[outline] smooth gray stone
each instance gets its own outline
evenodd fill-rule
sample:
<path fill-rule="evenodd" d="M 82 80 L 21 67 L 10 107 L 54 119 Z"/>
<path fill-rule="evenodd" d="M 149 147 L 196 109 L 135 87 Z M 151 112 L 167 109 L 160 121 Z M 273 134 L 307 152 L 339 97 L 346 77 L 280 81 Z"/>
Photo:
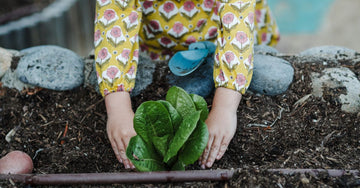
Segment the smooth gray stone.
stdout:
<path fill-rule="evenodd" d="M 262 44 L 260 45 L 256 45 L 254 46 L 254 50 L 255 54 L 271 55 L 275 56 L 276 55 L 280 52 L 276 49 L 272 47 L 267 45 Z"/>
<path fill-rule="evenodd" d="M 311 57 L 313 59 L 312 61 L 320 60 L 320 61 L 325 59 L 326 60 L 330 60 L 334 61 L 339 60 L 346 60 L 353 59 L 356 55 L 357 52 L 354 50 L 343 47 L 337 46 L 318 46 L 320 47 L 315 47 L 308 49 L 304 51 L 299 54 L 299 57 L 303 57 L 307 58 Z"/>
<path fill-rule="evenodd" d="M 156 64 L 150 58 L 150 57 L 142 53 L 139 53 L 139 57 L 138 68 L 136 75 L 135 82 L 135 86 L 131 93 L 131 96 L 136 96 L 140 94 L 146 87 L 152 83 L 153 79 L 153 75 L 155 71 Z"/>
<path fill-rule="evenodd" d="M 67 49 L 61 47 L 48 45 L 33 47 L 21 51 L 21 54 L 24 55 L 20 60 L 16 72 L 18 77 L 22 82 L 44 88 L 61 91 L 74 89 L 82 84 L 84 80 L 84 64 L 83 59 L 73 52 Z"/>
<path fill-rule="evenodd" d="M 256 54 L 254 57 L 254 62 L 253 77 L 249 89 L 250 90 L 257 93 L 272 96 L 284 93 L 292 82 L 294 74 L 294 70 L 290 63 L 282 59 L 276 57 Z"/>
<path fill-rule="evenodd" d="M 324 90 L 329 88 L 333 90 L 340 88 L 344 91 L 339 95 L 333 95 L 338 98 L 333 100 L 340 101 L 341 105 L 341 110 L 348 113 L 356 113 L 360 112 L 360 82 L 354 72 L 349 69 L 345 67 L 338 68 L 327 68 L 322 71 L 322 73 L 311 73 L 312 85 L 313 90 L 312 94 L 317 97 L 323 97 Z"/>
<path fill-rule="evenodd" d="M 192 73 L 188 75 L 184 76 L 177 76 L 171 73 L 167 76 L 168 81 L 170 85 L 174 85 L 182 88 L 187 92 L 190 94 L 196 94 L 205 97 L 209 96 L 214 89 L 213 70 L 213 57 L 209 57 L 208 59 L 207 57 L 206 63 L 202 64 L 199 68 Z"/>

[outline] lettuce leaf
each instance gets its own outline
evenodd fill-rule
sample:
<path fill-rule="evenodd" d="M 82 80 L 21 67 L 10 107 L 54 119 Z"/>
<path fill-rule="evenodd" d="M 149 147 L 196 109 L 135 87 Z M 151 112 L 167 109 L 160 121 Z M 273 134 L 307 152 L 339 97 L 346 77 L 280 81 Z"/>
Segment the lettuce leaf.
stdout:
<path fill-rule="evenodd" d="M 207 103 L 202 97 L 194 94 L 189 95 L 181 88 L 175 86 L 170 88 L 166 96 L 166 101 L 162 100 L 156 101 L 148 101 L 141 104 L 135 112 L 134 121 L 134 128 L 138 135 L 130 139 L 126 154 L 129 159 L 139 171 L 152 171 L 175 170 L 185 170 L 185 166 L 194 163 L 201 155 L 207 144 L 209 135 L 205 121 L 208 115 Z"/>

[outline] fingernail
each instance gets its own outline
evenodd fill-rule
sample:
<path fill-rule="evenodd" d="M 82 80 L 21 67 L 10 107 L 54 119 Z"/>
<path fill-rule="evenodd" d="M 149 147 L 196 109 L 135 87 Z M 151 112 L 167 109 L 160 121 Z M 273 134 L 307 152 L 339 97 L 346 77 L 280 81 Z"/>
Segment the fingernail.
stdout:
<path fill-rule="evenodd" d="M 198 164 L 201 165 L 203 163 L 200 161 L 198 161 Z"/>
<path fill-rule="evenodd" d="M 130 167 L 130 165 L 128 164 L 124 167 L 127 169 L 131 168 Z"/>
<path fill-rule="evenodd" d="M 205 169 L 205 165 L 203 163 L 201 166 L 202 169 Z"/>
<path fill-rule="evenodd" d="M 207 162 L 206 165 L 206 166 L 210 168 L 212 165 L 212 163 L 211 162 Z"/>

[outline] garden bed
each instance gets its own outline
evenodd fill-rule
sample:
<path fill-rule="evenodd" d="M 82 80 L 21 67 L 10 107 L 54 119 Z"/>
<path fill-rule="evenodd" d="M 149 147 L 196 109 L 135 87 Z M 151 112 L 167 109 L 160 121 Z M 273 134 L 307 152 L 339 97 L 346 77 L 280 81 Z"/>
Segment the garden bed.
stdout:
<path fill-rule="evenodd" d="M 342 112 L 340 104 L 334 97 L 340 95 L 342 90 L 325 91 L 324 99 L 316 98 L 312 96 L 299 105 L 293 105 L 301 98 L 311 93 L 311 85 L 310 72 L 320 72 L 327 67 L 336 66 L 329 64 L 325 68 L 322 63 L 298 63 L 296 58 L 287 57 L 295 69 L 295 75 L 293 83 L 285 94 L 277 96 L 261 96 L 248 93 L 244 97 L 238 109 L 238 129 L 226 153 L 222 159 L 214 164 L 213 169 L 238 169 L 231 181 L 225 182 L 197 182 L 158 184 L 155 186 L 166 187 L 170 186 L 222 187 L 227 186 L 232 187 L 247 186 L 252 187 L 259 185 L 264 187 L 325 186 L 337 187 L 359 185 L 359 179 L 351 175 L 346 175 L 339 177 L 331 177 L 324 173 L 317 176 L 296 174 L 286 175 L 268 172 L 268 169 L 288 168 L 301 169 L 344 169 L 349 170 L 360 169 L 360 144 L 359 140 L 360 130 L 360 114 L 351 114 Z M 73 91 L 57 92 L 48 90 L 19 92 L 15 90 L 2 88 L 0 94 L 0 146 L 2 150 L 0 157 L 13 150 L 23 150 L 33 158 L 34 164 L 34 173 L 40 174 L 47 173 L 89 173 L 112 172 L 128 172 L 116 159 L 106 135 L 106 111 L 102 97 L 91 88 L 79 88 Z M 138 96 L 133 99 L 133 106 L 135 110 L 143 101 L 164 99 L 168 86 L 157 76 L 154 83 Z M 352 66 L 343 61 L 343 66 L 350 68 L 359 78 L 360 68 L 359 62 Z M 10 144 L 4 138 L 8 132 L 17 126 L 19 127 Z M 250 127 L 249 124 L 261 124 L 270 125 L 277 119 L 272 127 Z M 199 165 L 191 165 L 187 170 L 200 170 Z M 134 187 L 151 186 L 150 184 L 130 184 Z M 2 181 L 0 185 L 5 187 L 12 184 L 8 181 Z M 69 130 L 64 138 L 63 134 L 67 124 Z M 206 99 L 210 107 L 211 97 Z"/>

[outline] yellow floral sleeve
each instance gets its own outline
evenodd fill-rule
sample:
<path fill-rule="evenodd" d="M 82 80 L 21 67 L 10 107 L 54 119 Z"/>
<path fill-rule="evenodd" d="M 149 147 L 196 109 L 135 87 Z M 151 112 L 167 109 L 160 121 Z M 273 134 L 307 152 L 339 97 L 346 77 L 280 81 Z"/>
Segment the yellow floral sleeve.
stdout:
<path fill-rule="evenodd" d="M 249 86 L 253 71 L 253 57 L 254 35 L 255 24 L 254 23 L 255 0 L 223 0 L 217 2 L 217 9 L 220 20 L 220 25 L 218 28 L 217 45 L 217 49 L 215 53 L 214 80 L 216 87 L 224 87 L 238 91 L 244 94 L 246 90 Z"/>
<path fill-rule="evenodd" d="M 140 27 L 142 15 L 141 6 L 137 0 L 96 0 L 96 7 L 95 30 L 94 38 L 96 69 L 99 87 L 101 94 L 104 96 L 112 92 L 121 91 L 130 91 L 134 88 L 139 51 L 139 45 L 138 34 Z"/>

